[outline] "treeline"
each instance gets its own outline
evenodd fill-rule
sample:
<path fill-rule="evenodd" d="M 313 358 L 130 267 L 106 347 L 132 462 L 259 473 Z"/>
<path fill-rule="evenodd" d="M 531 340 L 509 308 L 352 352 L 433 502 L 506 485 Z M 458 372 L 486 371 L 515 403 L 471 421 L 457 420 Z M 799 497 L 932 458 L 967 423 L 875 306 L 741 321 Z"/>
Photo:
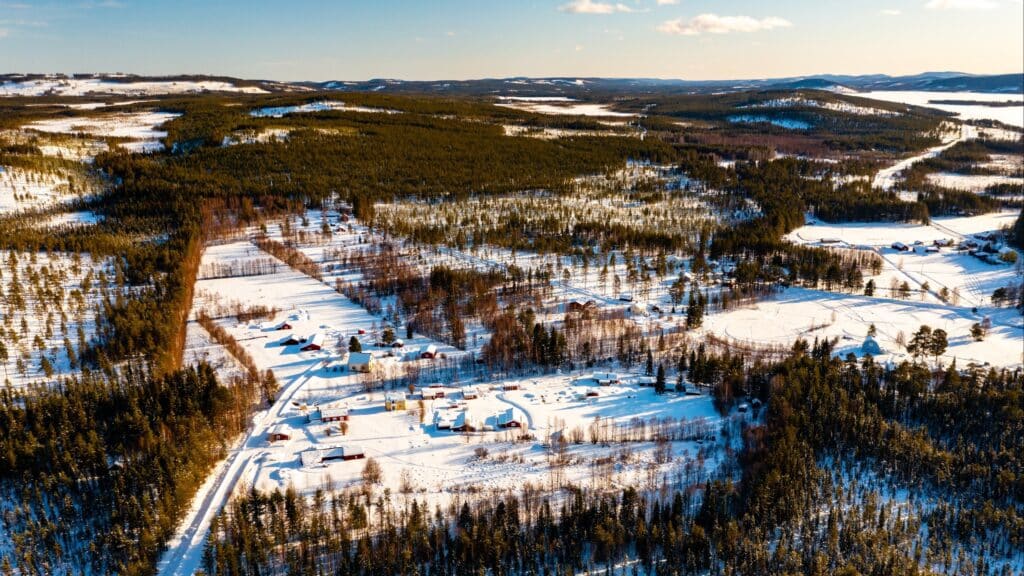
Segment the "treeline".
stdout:
<path fill-rule="evenodd" d="M 211 368 L 204 365 L 159 377 L 142 368 L 130 365 L 110 376 L 86 373 L 79 378 L 63 380 L 57 387 L 30 389 L 23 396 L 6 390 L 0 392 L 0 507 L 3 511 L 3 531 L 13 538 L 0 548 L 2 563 L 21 574 L 48 574 L 85 571 L 131 575 L 151 574 L 159 552 L 214 463 L 225 455 L 226 442 L 244 428 L 255 390 L 242 385 L 229 389 L 219 385 Z"/>

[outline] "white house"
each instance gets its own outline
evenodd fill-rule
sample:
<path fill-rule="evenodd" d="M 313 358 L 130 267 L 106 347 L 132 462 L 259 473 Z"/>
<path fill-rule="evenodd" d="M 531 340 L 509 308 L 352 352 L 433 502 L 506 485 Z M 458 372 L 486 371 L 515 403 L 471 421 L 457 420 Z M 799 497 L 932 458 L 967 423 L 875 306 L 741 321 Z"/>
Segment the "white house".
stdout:
<path fill-rule="evenodd" d="M 349 371 L 368 373 L 373 370 L 375 363 L 372 355 L 368 353 L 354 352 L 349 353 L 348 365 Z"/>

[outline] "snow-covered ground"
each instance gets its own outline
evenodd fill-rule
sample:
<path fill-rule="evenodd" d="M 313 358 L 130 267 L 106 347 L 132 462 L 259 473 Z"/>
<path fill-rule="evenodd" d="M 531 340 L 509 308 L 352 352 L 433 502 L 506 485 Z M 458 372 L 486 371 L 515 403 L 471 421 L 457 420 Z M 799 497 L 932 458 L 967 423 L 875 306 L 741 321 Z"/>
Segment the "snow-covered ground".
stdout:
<path fill-rule="evenodd" d="M 998 366 L 1017 366 L 1024 362 L 1024 320 L 1015 309 L 992 307 L 991 296 L 995 289 L 1022 283 L 1021 267 L 1007 264 L 991 264 L 952 247 L 929 253 L 925 249 L 936 241 L 953 240 L 954 246 L 974 235 L 998 231 L 1013 223 L 1018 213 L 1006 211 L 971 217 L 936 218 L 930 225 L 883 223 L 814 224 L 795 229 L 787 238 L 794 242 L 873 251 L 883 258 L 883 266 L 880 275 L 865 277 L 876 281 L 876 292 L 873 297 L 791 288 L 772 300 L 758 303 L 755 307 L 709 316 L 705 323 L 712 331 L 739 340 L 758 343 L 788 344 L 798 337 L 840 337 L 838 352 L 857 353 L 871 324 L 876 326 L 885 357 L 897 360 L 907 357 L 905 349 L 895 343 L 901 332 L 906 339 L 923 324 L 946 330 L 950 337 L 950 347 L 942 359 L 947 363 L 956 357 L 961 365 L 967 361 Z M 976 342 L 968 335 L 972 324 L 983 322 L 987 316 L 993 327 L 983 342 Z M 913 291 L 907 299 L 893 297 L 889 288 L 905 281 Z M 897 241 L 912 247 L 912 251 L 899 251 L 890 247 Z M 947 291 L 947 301 L 939 299 L 944 287 Z"/>
<path fill-rule="evenodd" d="M 819 108 L 851 114 L 867 116 L 897 116 L 899 112 L 868 106 L 860 106 L 846 102 L 825 102 L 801 96 L 774 99 L 737 107 L 741 109 L 791 108 L 796 107 L 806 107 Z"/>
<path fill-rule="evenodd" d="M 53 77 L 20 81 L 7 81 L 0 84 L 0 96 L 38 96 L 43 95 L 82 96 L 94 94 L 104 94 L 134 96 L 143 96 L 163 94 L 177 94 L 198 93 L 207 91 L 220 92 L 236 92 L 252 94 L 268 93 L 264 89 L 254 86 L 239 86 L 223 81 L 135 81 L 118 82 L 102 78 L 77 78 Z"/>
<path fill-rule="evenodd" d="M 417 334 L 404 340 L 404 348 L 377 348 L 382 320 L 333 290 L 335 279 L 359 282 L 352 269 L 333 266 L 342 252 L 359 253 L 381 238 L 358 223 L 340 224 L 335 214 L 327 215 L 333 233 L 327 238 L 320 234 L 324 213 L 310 210 L 302 224 L 296 217 L 286 226 L 267 224 L 268 236 L 278 239 L 290 238 L 309 257 L 322 264 L 323 282 L 266 261 L 268 256 L 245 239 L 209 246 L 203 257 L 193 310 L 207 309 L 253 358 L 260 370 L 272 369 L 282 389 L 273 407 L 256 415 L 252 426 L 196 496 L 195 503 L 159 565 L 160 575 L 189 574 L 199 565 L 208 523 L 239 485 L 270 489 L 292 486 L 306 494 L 324 486 L 341 489 L 360 483 L 364 460 L 302 465 L 300 453 L 337 447 L 358 448 L 382 465 L 384 487 L 441 505 L 458 495 L 519 490 L 526 481 L 539 487 L 568 482 L 606 487 L 630 484 L 653 487 L 664 481 L 691 486 L 732 468 L 726 446 L 738 441 L 740 424 L 752 414 L 717 415 L 708 396 L 658 395 L 626 372 L 620 385 L 601 387 L 585 372 L 512 380 L 476 380 L 470 372 L 456 381 L 451 366 L 464 352 Z M 445 263 L 489 269 L 514 261 L 522 265 L 539 265 L 544 257 L 496 250 L 483 257 L 445 248 L 430 255 L 425 265 Z M 445 399 L 408 398 L 405 410 L 385 411 L 383 387 L 403 392 L 412 373 L 421 386 L 443 381 L 447 393 Z M 640 421 L 668 425 L 676 436 L 665 448 L 650 440 L 613 441 L 610 445 L 590 444 L 591 436 L 613 437 L 637 430 Z M 353 372 L 346 367 L 348 342 L 354 335 L 378 365 L 372 376 Z M 220 349 L 190 325 L 188 358 L 210 356 L 231 370 Z M 307 416 L 317 407 L 346 407 L 351 418 L 345 423 L 307 423 Z M 249 305 L 279 310 L 274 318 L 240 324 L 229 311 Z M 586 298 L 593 293 L 575 281 L 556 280 L 553 301 Z M 313 352 L 280 343 L 291 334 L 307 338 L 322 333 L 324 348 Z M 437 423 L 466 419 L 498 429 L 461 433 L 438 428 Z M 521 429 L 496 427 L 497 415 L 510 411 L 524 423 Z M 421 359 L 417 351 L 432 343 L 447 359 Z M 284 428 L 291 432 L 288 440 L 268 442 L 267 432 Z M 620 300 L 594 295 L 603 306 L 624 307 Z M 474 399 L 466 399 L 462 385 L 473 385 L 479 395 Z M 597 270 L 590 270 L 581 284 L 597 285 Z M 554 439 L 566 438 L 563 449 Z"/>
<path fill-rule="evenodd" d="M 1002 175 L 967 175 L 942 172 L 928 174 L 927 178 L 929 182 L 945 188 L 964 190 L 975 192 L 982 192 L 992 186 L 1006 184 L 1024 187 L 1024 178 Z"/>
<path fill-rule="evenodd" d="M 3 339 L 6 349 L 6 359 L 0 356 L 1 377 L 16 387 L 38 382 L 52 382 L 57 378 L 78 372 L 76 357 L 96 332 L 96 306 L 105 292 L 116 293 L 115 276 L 109 261 L 95 262 L 87 255 L 48 253 L 15 253 L 3 250 L 0 254 L 0 284 L 5 298 L 1 307 L 8 333 Z"/>
<path fill-rule="evenodd" d="M 0 214 L 52 206 L 74 198 L 68 176 L 58 171 L 46 173 L 7 166 L 0 166 Z"/>
<path fill-rule="evenodd" d="M 102 116 L 75 118 L 59 118 L 36 121 L 23 126 L 27 129 L 50 133 L 75 134 L 87 134 L 98 137 L 113 137 L 131 139 L 120 146 L 134 152 L 148 152 L 160 150 L 163 146 L 161 139 L 167 136 L 166 131 L 159 130 L 160 125 L 181 115 L 174 113 L 150 111 L 151 112 L 119 113 Z"/>
<path fill-rule="evenodd" d="M 972 126 L 961 125 L 958 130 L 946 133 L 946 137 L 942 144 L 931 148 L 917 155 L 903 159 L 885 169 L 879 170 L 874 179 L 873 186 L 888 190 L 896 184 L 898 178 L 902 172 L 917 162 L 935 157 L 960 142 L 977 137 L 979 131 Z"/>
<path fill-rule="evenodd" d="M 636 116 L 635 114 L 612 111 L 607 104 L 576 103 L 570 100 L 559 99 L 555 100 L 517 99 L 503 98 L 494 105 L 537 113 L 555 115 L 572 115 L 606 117 L 620 117 L 624 118 Z"/>

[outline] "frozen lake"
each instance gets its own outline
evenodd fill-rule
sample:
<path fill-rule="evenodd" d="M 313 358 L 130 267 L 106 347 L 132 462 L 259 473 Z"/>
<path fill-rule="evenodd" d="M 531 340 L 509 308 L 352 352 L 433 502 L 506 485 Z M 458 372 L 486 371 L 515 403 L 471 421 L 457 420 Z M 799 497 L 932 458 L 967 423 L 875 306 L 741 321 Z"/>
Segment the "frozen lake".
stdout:
<path fill-rule="evenodd" d="M 977 120 L 988 119 L 1019 127 L 1024 127 L 1024 95 L 1017 93 L 934 92 L 921 91 L 872 91 L 857 95 L 878 100 L 930 107 L 957 114 L 961 120 Z M 1016 106 L 999 106 L 944 104 L 931 104 L 935 100 L 958 100 L 988 102 L 997 102 L 1014 101 L 1020 104 Z"/>

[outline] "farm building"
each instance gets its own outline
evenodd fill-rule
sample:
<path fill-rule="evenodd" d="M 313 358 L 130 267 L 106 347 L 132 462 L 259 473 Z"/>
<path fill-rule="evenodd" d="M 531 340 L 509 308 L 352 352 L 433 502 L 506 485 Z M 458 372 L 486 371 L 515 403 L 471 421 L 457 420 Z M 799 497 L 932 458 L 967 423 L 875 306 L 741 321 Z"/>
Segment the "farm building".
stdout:
<path fill-rule="evenodd" d="M 303 351 L 318 351 L 323 348 L 325 341 L 325 337 L 323 333 L 317 332 L 305 341 L 308 342 L 300 349 Z"/>
<path fill-rule="evenodd" d="M 474 386 L 465 386 L 462 390 L 462 394 L 464 399 L 478 399 L 479 395 L 478 389 Z"/>
<path fill-rule="evenodd" d="M 321 461 L 325 462 L 337 460 L 345 460 L 345 461 L 365 458 L 365 452 L 361 447 L 354 445 L 349 445 L 345 446 L 335 446 L 320 450 Z"/>
<path fill-rule="evenodd" d="M 432 399 L 445 398 L 446 392 L 444 388 L 439 384 L 431 384 L 431 385 L 421 388 L 420 392 L 422 399 Z"/>
<path fill-rule="evenodd" d="M 267 434 L 266 439 L 269 442 L 286 441 L 291 439 L 293 432 L 288 426 L 282 424 L 278 424 L 272 427 L 271 427 Z"/>
<path fill-rule="evenodd" d="M 348 367 L 350 371 L 368 373 L 372 371 L 374 367 L 374 360 L 372 355 L 368 353 L 353 352 L 349 354 Z"/>
<path fill-rule="evenodd" d="M 329 422 L 346 421 L 349 419 L 349 411 L 347 407 L 342 406 L 340 407 L 320 407 L 308 414 L 307 419 L 310 422 L 321 422 L 325 423 Z"/>
<path fill-rule="evenodd" d="M 573 312 L 577 312 L 596 309 L 596 303 L 592 300 L 580 301 L 582 300 L 572 300 L 567 305 L 567 311 Z"/>
<path fill-rule="evenodd" d="M 275 330 L 279 331 L 284 330 L 290 330 L 293 328 L 291 324 L 287 322 L 282 322 L 282 323 L 276 326 Z"/>
<path fill-rule="evenodd" d="M 288 346 L 300 344 L 305 340 L 301 338 L 294 334 L 291 334 L 279 342 L 283 346 Z"/>
<path fill-rule="evenodd" d="M 406 410 L 407 406 L 407 395 L 400 392 L 390 392 L 385 394 L 384 405 L 386 411 Z"/>
<path fill-rule="evenodd" d="M 593 378 L 599 385 L 606 386 L 615 384 L 616 385 L 622 383 L 617 373 L 606 373 L 598 372 L 593 374 Z"/>
<path fill-rule="evenodd" d="M 909 251 L 912 249 L 905 244 L 901 242 L 894 242 L 891 246 L 892 249 L 899 251 Z"/>
<path fill-rule="evenodd" d="M 518 382 L 510 381 L 502 384 L 502 389 L 505 391 L 515 391 L 520 389 L 520 385 Z"/>
<path fill-rule="evenodd" d="M 498 428 L 525 428 L 525 420 L 521 412 L 514 408 L 510 408 L 497 414 L 496 418 Z"/>
<path fill-rule="evenodd" d="M 437 357 L 438 353 L 436 345 L 430 343 L 429 345 L 422 347 L 419 354 L 420 358 L 425 359 L 434 359 Z"/>
<path fill-rule="evenodd" d="M 319 449 L 312 448 L 299 453 L 301 465 L 306 467 L 318 465 L 327 462 L 341 460 L 345 461 L 365 458 L 365 453 L 362 448 L 354 445 L 336 446 Z"/>

